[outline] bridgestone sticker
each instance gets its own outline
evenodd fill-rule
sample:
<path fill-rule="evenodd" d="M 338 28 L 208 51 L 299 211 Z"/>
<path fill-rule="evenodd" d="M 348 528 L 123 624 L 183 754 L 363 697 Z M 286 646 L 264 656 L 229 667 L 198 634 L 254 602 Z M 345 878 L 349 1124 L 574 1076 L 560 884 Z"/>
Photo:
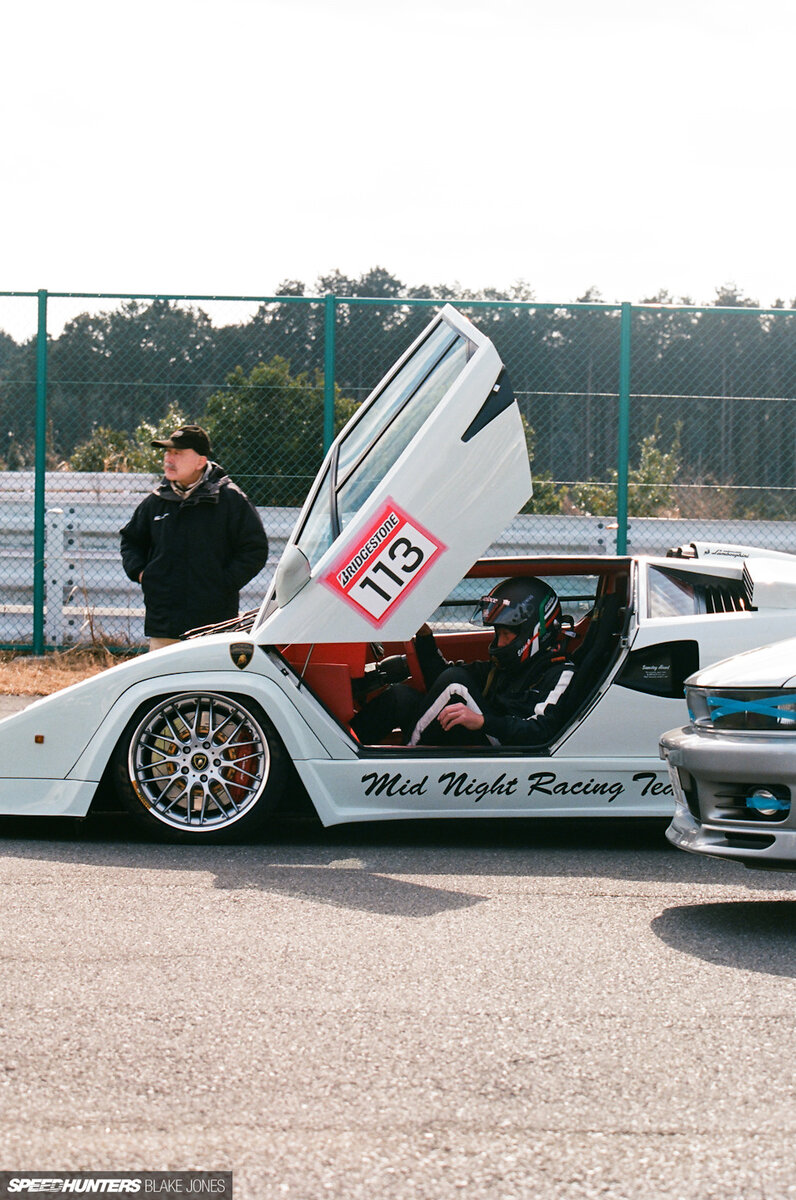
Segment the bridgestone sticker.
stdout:
<path fill-rule="evenodd" d="M 381 625 L 401 602 L 408 596 L 434 560 L 446 547 L 391 501 L 387 502 L 370 527 L 350 543 L 323 579 L 324 583 L 351 604 L 376 626 Z"/>

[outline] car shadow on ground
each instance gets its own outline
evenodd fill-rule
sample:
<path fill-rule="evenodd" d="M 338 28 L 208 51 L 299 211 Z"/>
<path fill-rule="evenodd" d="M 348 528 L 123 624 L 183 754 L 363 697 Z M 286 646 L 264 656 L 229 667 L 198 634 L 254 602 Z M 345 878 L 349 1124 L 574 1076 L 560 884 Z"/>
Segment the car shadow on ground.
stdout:
<path fill-rule="evenodd" d="M 439 887 L 396 877 L 397 867 L 377 856 L 363 856 L 356 847 L 345 846 L 327 838 L 317 822 L 304 822 L 275 827 L 270 840 L 199 846 L 169 843 L 143 836 L 126 818 L 102 816 L 79 822 L 55 819 L 0 818 L 0 859 L 56 863 L 133 872 L 138 881 L 146 871 L 212 873 L 214 888 L 230 891 L 254 890 L 352 910 L 383 915 L 421 918 L 476 905 L 490 898 L 470 888 Z M 421 866 L 404 863 L 406 874 L 421 873 Z"/>
<path fill-rule="evenodd" d="M 796 978 L 796 899 L 783 899 L 739 901 L 680 906 L 667 909 L 651 922 L 651 929 L 663 942 L 677 950 L 715 964 L 761 973 Z"/>
<path fill-rule="evenodd" d="M 326 888 L 341 889 L 345 871 L 353 874 L 361 889 L 365 873 L 383 878 L 394 874 L 467 878 L 511 876 L 554 878 L 599 878 L 679 884 L 695 883 L 789 892 L 796 886 L 796 879 L 787 873 L 759 875 L 734 864 L 688 855 L 671 847 L 665 838 L 666 819 L 605 818 L 523 819 L 422 820 L 359 823 L 324 829 L 316 819 L 274 821 L 266 837 L 221 845 L 173 845 L 141 833 L 129 818 L 116 812 L 91 814 L 86 820 L 0 817 L 0 855 L 101 866 L 213 872 L 217 887 L 292 890 L 303 876 L 304 886 L 319 896 Z M 330 877 L 330 866 L 338 874 L 334 883 Z"/>

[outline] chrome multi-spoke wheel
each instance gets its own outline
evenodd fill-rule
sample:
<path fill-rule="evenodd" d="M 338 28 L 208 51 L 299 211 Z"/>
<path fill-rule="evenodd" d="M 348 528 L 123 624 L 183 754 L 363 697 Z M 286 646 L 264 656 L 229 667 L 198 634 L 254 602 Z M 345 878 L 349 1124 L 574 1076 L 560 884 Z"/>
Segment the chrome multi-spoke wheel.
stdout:
<path fill-rule="evenodd" d="M 135 800 L 133 811 L 140 815 L 143 809 L 148 818 L 169 829 L 201 837 L 252 822 L 255 811 L 268 793 L 274 794 L 275 772 L 281 774 L 281 748 L 268 722 L 251 703 L 210 692 L 189 692 L 161 699 L 134 724 L 118 749 L 123 798 Z"/>

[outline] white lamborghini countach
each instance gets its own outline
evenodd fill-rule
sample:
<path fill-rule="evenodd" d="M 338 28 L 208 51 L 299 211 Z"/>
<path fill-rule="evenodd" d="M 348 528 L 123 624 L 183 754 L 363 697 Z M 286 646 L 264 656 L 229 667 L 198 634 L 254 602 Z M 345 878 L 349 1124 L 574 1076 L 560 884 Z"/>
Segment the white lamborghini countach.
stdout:
<path fill-rule="evenodd" d="M 0 721 L 0 814 L 82 817 L 109 798 L 164 837 L 200 841 L 248 835 L 308 799 L 323 825 L 383 819 L 557 816 L 669 816 L 674 808 L 670 779 L 657 753 L 660 732 L 684 719 L 683 680 L 699 667 L 792 631 L 795 601 L 750 604 L 744 584 L 778 557 L 763 551 L 695 544 L 672 557 L 481 557 L 532 494 L 524 427 L 502 363 L 491 341 L 448 305 L 411 345 L 339 435 L 322 465 L 259 612 L 110 669 Z M 569 621 L 574 672 L 559 726 L 547 745 L 537 747 L 404 745 L 393 732 L 377 744 L 362 744 L 350 723 L 359 708 L 397 677 L 422 690 L 413 634 L 429 621 L 445 659 L 466 662 L 486 659 L 492 631 L 468 620 L 479 598 L 499 581 L 514 577 L 541 577 L 558 592 Z"/>

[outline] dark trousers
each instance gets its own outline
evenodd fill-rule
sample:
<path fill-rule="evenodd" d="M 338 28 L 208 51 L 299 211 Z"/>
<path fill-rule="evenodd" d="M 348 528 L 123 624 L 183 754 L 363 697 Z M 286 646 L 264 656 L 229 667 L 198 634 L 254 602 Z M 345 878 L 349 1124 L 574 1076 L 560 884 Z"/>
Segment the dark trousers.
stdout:
<path fill-rule="evenodd" d="M 378 743 L 395 730 L 400 730 L 404 744 L 408 742 L 417 723 L 425 712 L 432 707 L 444 691 L 458 684 L 462 685 L 462 695 L 453 691 L 448 699 L 448 703 L 464 700 L 467 694 L 484 711 L 483 698 L 480 690 L 467 667 L 452 666 L 442 672 L 427 693 L 422 693 L 404 684 L 393 685 L 367 703 L 350 724 L 362 744 Z M 488 743 L 483 733 L 458 726 L 446 732 L 435 718 L 420 736 L 420 745 L 484 745 Z"/>

